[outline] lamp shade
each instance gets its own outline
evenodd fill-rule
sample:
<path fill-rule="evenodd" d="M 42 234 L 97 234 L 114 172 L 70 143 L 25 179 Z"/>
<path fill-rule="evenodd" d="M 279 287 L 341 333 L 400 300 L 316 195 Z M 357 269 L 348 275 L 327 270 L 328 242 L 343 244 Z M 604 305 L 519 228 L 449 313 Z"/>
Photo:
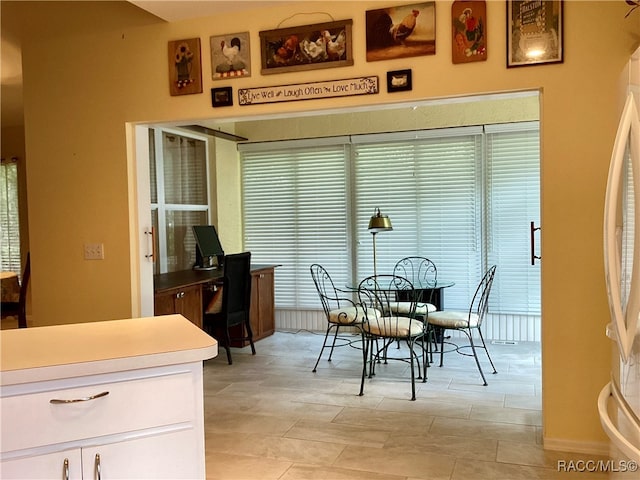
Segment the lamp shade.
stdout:
<path fill-rule="evenodd" d="M 374 215 L 370 219 L 368 229 L 371 233 L 377 233 L 377 232 L 393 230 L 391 222 L 388 216 L 382 215 L 379 208 L 376 208 Z"/>

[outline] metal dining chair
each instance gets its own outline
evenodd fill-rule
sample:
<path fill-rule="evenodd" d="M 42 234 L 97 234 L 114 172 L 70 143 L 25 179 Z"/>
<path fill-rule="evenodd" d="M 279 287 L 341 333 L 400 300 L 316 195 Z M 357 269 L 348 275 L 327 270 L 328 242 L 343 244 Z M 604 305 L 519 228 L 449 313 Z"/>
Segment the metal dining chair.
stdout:
<path fill-rule="evenodd" d="M 330 333 L 334 329 L 334 334 L 328 359 L 331 360 L 340 328 L 353 327 L 359 332 L 362 342 L 363 358 L 362 381 L 359 395 L 363 395 L 363 386 L 366 364 L 366 353 L 364 349 L 365 338 L 363 329 L 364 309 L 348 297 L 354 292 L 346 292 L 337 288 L 326 269 L 318 264 L 311 264 L 310 269 L 311 275 L 321 302 L 327 322 L 327 328 L 323 344 L 316 362 L 312 371 L 316 372 L 318 364 L 327 345 Z"/>
<path fill-rule="evenodd" d="M 384 360 L 384 364 L 389 360 L 400 360 L 410 363 L 411 379 L 411 400 L 416 400 L 415 385 L 416 377 L 426 383 L 426 351 L 419 340 L 423 339 L 426 333 L 426 323 L 416 316 L 416 309 L 417 305 L 414 286 L 410 281 L 403 277 L 395 275 L 375 275 L 366 278 L 360 282 L 358 289 L 359 301 L 365 313 L 363 328 L 365 336 L 365 356 L 369 365 L 369 379 L 375 375 L 376 364 Z M 388 346 L 397 341 L 407 344 L 409 352 L 408 358 L 388 356 Z M 391 305 L 396 302 L 396 296 L 399 292 L 407 303 L 405 312 L 401 313 L 392 310 Z"/>
<path fill-rule="evenodd" d="M 425 257 L 411 256 L 399 260 L 395 265 L 393 273 L 410 281 L 416 289 L 416 314 L 426 317 L 428 313 L 437 311 L 436 305 L 431 303 L 431 298 L 433 294 L 432 288 L 437 285 L 437 269 L 435 263 Z M 405 313 L 409 303 L 405 302 L 399 297 L 397 302 L 392 302 L 390 306 L 393 311 L 400 313 Z"/>
<path fill-rule="evenodd" d="M 456 346 L 455 351 L 464 355 L 473 356 L 483 381 L 484 386 L 488 385 L 477 354 L 477 349 L 484 349 L 493 370 L 493 374 L 498 373 L 491 358 L 484 339 L 481 328 L 488 309 L 488 301 L 496 270 L 496 265 L 489 268 L 478 285 L 469 307 L 468 311 L 451 311 L 445 310 L 428 314 L 428 324 L 431 326 L 459 331 L 465 334 L 469 342 L 472 353 L 468 354 L 460 350 L 466 346 L 460 347 Z M 444 334 L 440 340 L 440 368 L 443 364 L 444 348 Z M 477 331 L 482 345 L 477 345 L 474 341 L 473 336 L 473 331 Z"/>

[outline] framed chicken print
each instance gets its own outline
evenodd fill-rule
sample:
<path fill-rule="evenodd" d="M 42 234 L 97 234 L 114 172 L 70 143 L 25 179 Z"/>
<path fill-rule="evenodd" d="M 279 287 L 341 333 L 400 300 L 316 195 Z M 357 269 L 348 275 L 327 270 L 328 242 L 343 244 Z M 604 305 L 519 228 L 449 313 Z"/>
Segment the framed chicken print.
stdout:
<path fill-rule="evenodd" d="M 281 73 L 295 71 L 337 67 L 353 65 L 352 48 L 352 19 L 332 22 L 259 32 L 261 43 L 261 74 L 268 74 Z"/>
<path fill-rule="evenodd" d="M 424 55 L 434 55 L 436 51 L 436 44 L 435 1 L 427 2 L 366 11 L 366 58 L 368 62 L 410 57 Z"/>
<path fill-rule="evenodd" d="M 202 80 L 200 38 L 189 39 L 172 41 L 168 42 L 168 59 L 170 90 L 172 96 L 200 93 L 203 93 Z"/>
<path fill-rule="evenodd" d="M 249 32 L 244 32 L 210 37 L 212 76 L 212 80 L 223 80 L 242 77 L 249 77 L 251 74 L 250 70 L 251 64 L 250 51 Z"/>
<path fill-rule="evenodd" d="M 563 2 L 559 0 L 507 0 L 507 68 L 514 67 L 563 62 Z"/>
<path fill-rule="evenodd" d="M 452 23 L 452 63 L 454 64 L 484 61 L 487 59 L 487 37 L 486 4 L 484 0 L 475 0 L 469 1 L 461 0 L 457 0 L 453 2 L 451 9 Z"/>

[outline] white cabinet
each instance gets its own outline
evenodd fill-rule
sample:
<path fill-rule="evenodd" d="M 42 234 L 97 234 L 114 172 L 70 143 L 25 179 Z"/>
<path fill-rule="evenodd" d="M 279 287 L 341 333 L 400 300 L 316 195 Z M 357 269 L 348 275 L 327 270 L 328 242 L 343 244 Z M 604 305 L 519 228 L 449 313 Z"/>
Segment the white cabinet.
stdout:
<path fill-rule="evenodd" d="M 66 473 L 68 473 L 69 480 L 77 480 L 82 478 L 81 463 L 81 449 L 74 449 L 72 450 L 38 455 L 11 460 L 2 461 L 0 465 L 0 476 L 4 479 L 29 478 L 35 480 L 67 479 Z"/>
<path fill-rule="evenodd" d="M 201 478 L 205 476 L 194 467 L 199 464 L 198 452 L 193 442 L 193 433 L 187 430 L 153 435 L 149 437 L 74 449 L 3 461 L 0 468 L 1 479 L 12 479 L 48 480 L 57 479 L 82 480 L 133 479 L 156 479 Z"/>
<path fill-rule="evenodd" d="M 149 321 L 144 355 L 131 357 L 119 355 L 107 359 L 51 366 L 23 372 L 3 368 L 0 395 L 1 434 L 0 439 L 0 479 L 205 479 L 202 362 L 193 359 L 214 357 L 218 349 L 214 340 L 181 316 L 157 317 L 157 322 Z M 202 341 L 194 346 L 198 352 L 185 355 L 183 364 L 170 344 L 177 342 L 184 348 L 186 344 L 178 339 L 183 326 Z M 134 340 L 113 322 L 114 335 L 126 342 Z M 152 347 L 148 344 L 150 336 L 163 345 Z M 164 328 L 173 323 L 180 328 L 173 330 Z M 79 340 L 91 343 L 91 338 L 79 336 Z M 110 332 L 101 329 L 101 338 Z"/>

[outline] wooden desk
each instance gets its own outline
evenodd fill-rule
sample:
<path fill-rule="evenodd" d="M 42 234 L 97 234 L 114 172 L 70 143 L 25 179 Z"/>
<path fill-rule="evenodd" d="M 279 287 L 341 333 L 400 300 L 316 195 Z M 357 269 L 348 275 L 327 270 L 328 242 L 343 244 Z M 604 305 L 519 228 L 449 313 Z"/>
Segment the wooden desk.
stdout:
<path fill-rule="evenodd" d="M 223 269 L 212 270 L 187 270 L 155 275 L 154 280 L 154 315 L 161 315 L 179 313 L 187 318 L 198 327 L 202 328 L 203 314 L 204 309 L 213 295 L 214 286 L 221 283 L 223 275 Z M 251 266 L 251 274 L 252 280 L 250 318 L 253 333 L 254 341 L 270 335 L 275 331 L 275 265 L 266 265 L 256 264 Z M 241 343 L 237 342 L 232 346 L 245 346 L 245 342 Z M 240 326 L 233 328 L 244 328 Z"/>

